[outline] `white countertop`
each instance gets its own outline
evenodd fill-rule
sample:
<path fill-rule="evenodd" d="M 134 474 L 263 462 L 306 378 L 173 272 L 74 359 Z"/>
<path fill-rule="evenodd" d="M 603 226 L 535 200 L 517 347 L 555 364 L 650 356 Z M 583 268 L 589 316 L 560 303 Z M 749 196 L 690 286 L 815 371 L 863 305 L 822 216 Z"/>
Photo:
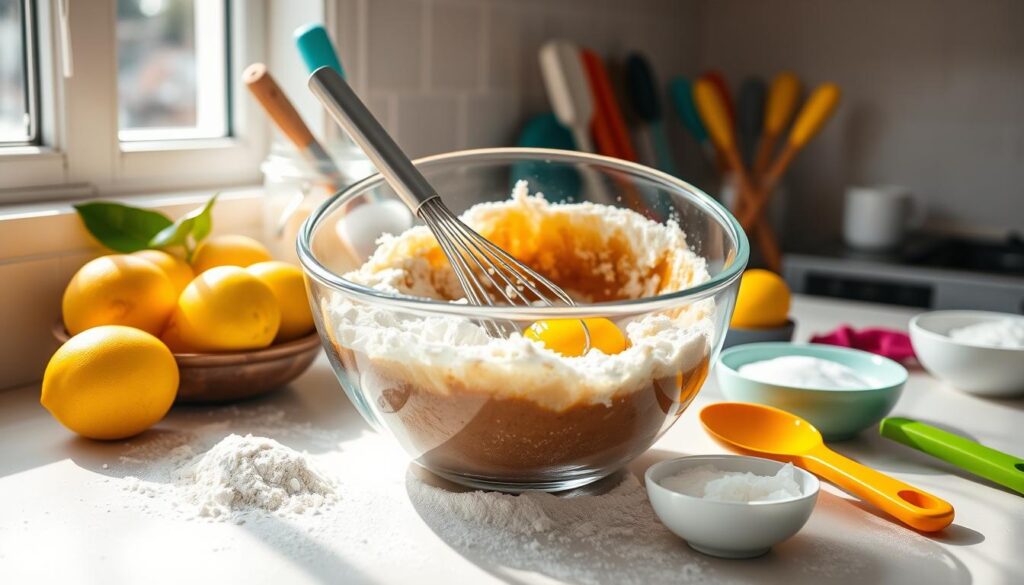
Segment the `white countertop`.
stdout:
<path fill-rule="evenodd" d="M 555 583 L 539 549 L 537 561 L 508 566 L 472 548 L 446 541 L 442 532 L 420 515 L 407 493 L 407 481 L 415 481 L 406 457 L 391 440 L 370 430 L 345 398 L 325 358 L 320 360 L 288 389 L 266 398 L 228 407 L 175 409 L 158 427 L 128 442 L 100 443 L 78 438 L 61 427 L 38 405 L 38 387 L 0 393 L 0 583 L 59 581 L 70 583 L 452 583 Z M 951 501 L 957 511 L 954 524 L 939 535 L 927 536 L 908 530 L 832 486 L 825 485 L 809 524 L 796 536 L 757 560 L 727 561 L 703 557 L 678 541 L 678 563 L 697 563 L 706 582 L 789 583 L 820 581 L 857 583 L 1000 584 L 1020 583 L 1018 557 L 1024 537 L 1024 498 L 868 431 L 855 440 L 831 445 L 836 450 Z M 295 522 L 273 516 L 242 524 L 206 522 L 154 513 L 123 488 L 123 476 L 137 473 L 140 462 L 130 457 L 187 441 L 214 442 L 229 432 L 264 434 L 310 454 L 341 480 L 343 498 L 332 513 Z M 982 399 L 952 390 L 917 369 L 893 413 L 952 428 L 994 448 L 1018 454 L 1024 451 L 1024 401 Z M 794 302 L 799 341 L 843 323 L 904 328 L 914 311 L 803 297 Z M 650 451 L 629 467 L 637 475 L 656 460 L 680 455 L 724 452 L 703 431 L 695 416 L 703 405 L 722 399 L 712 375 L 693 405 Z M 607 582 L 622 582 L 614 567 L 606 570 Z M 663 582 L 679 583 L 681 575 L 667 570 Z"/>

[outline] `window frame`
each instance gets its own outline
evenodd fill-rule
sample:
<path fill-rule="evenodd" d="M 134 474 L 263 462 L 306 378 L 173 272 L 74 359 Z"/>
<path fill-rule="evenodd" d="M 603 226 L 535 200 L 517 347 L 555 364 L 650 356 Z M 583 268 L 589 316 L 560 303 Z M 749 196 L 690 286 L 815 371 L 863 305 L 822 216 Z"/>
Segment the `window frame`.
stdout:
<path fill-rule="evenodd" d="M 30 146 L 36 146 L 40 143 L 39 90 L 37 65 L 39 61 L 37 48 L 38 42 L 36 36 L 35 0 L 19 0 L 21 16 L 21 36 L 24 42 L 21 54 L 25 85 L 23 89 L 26 109 L 29 117 L 29 127 L 25 140 L 0 140 L 0 149 Z"/>
<path fill-rule="evenodd" d="M 117 0 L 90 0 L 89 4 L 72 3 L 68 15 L 74 73 L 69 79 L 62 76 L 60 58 L 61 37 L 58 17 L 60 0 L 35 0 L 38 94 L 39 145 L 0 147 L 0 203 L 29 203 L 49 199 L 70 199 L 100 195 L 113 195 L 223 187 L 260 183 L 259 165 L 267 151 L 267 122 L 241 86 L 239 74 L 248 63 L 265 60 L 266 0 L 229 0 L 227 16 L 229 20 L 228 108 L 230 136 L 219 138 L 120 142 L 118 134 L 116 10 Z"/>

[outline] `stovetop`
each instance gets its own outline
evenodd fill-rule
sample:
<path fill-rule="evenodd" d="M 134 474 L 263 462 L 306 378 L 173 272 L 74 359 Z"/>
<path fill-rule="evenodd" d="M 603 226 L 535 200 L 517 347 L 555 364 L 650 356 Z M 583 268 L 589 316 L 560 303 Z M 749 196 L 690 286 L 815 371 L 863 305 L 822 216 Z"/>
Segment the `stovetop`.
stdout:
<path fill-rule="evenodd" d="M 795 292 L 816 295 L 935 309 L 981 309 L 1024 314 L 1024 239 L 1014 232 L 1003 240 L 982 240 L 952 237 L 918 236 L 897 251 L 886 253 L 875 253 L 852 250 L 839 245 L 825 246 L 808 253 L 787 254 L 784 260 L 784 276 Z"/>
<path fill-rule="evenodd" d="M 1024 241 L 1019 234 L 1012 233 L 1003 241 L 976 241 L 958 238 L 946 238 L 909 245 L 903 252 L 901 262 L 905 264 L 974 271 L 1007 275 L 1024 275 Z"/>

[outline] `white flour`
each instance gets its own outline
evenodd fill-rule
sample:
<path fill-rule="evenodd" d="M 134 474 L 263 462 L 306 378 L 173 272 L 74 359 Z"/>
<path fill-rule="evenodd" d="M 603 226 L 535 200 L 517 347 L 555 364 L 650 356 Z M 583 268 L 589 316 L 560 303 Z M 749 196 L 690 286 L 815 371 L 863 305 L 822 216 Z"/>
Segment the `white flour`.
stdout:
<path fill-rule="evenodd" d="M 952 329 L 949 333 L 949 337 L 954 340 L 971 345 L 1011 349 L 1024 349 L 1024 319 L 1016 318 L 1007 318 L 994 321 L 984 321 L 960 328 Z"/>
<path fill-rule="evenodd" d="M 788 499 L 801 496 L 801 489 L 795 478 L 793 464 L 787 463 L 773 476 L 762 476 L 747 472 L 732 472 L 720 470 L 711 465 L 704 465 L 685 470 L 677 474 L 667 477 L 660 482 L 662 486 L 685 495 L 706 499 L 735 502 L 759 502 Z"/>
<path fill-rule="evenodd" d="M 232 434 L 179 470 L 177 480 L 189 501 L 197 505 L 199 516 L 219 517 L 250 510 L 277 511 L 288 513 L 301 513 L 307 510 L 315 510 L 334 500 L 335 490 L 330 481 L 314 469 L 306 456 L 267 438 Z"/>
<path fill-rule="evenodd" d="M 406 484 L 410 499 L 423 520 L 451 546 L 467 556 L 487 558 L 491 562 L 514 569 L 540 573 L 575 583 L 666 583 L 666 576 L 671 575 L 671 583 L 705 582 L 705 565 L 699 554 L 690 551 L 659 522 L 648 501 L 645 488 L 633 474 L 602 482 L 607 491 L 609 481 L 619 482 L 607 492 L 594 495 L 556 495 L 540 492 L 512 495 L 481 491 L 460 493 L 427 484 L 410 474 Z"/>
<path fill-rule="evenodd" d="M 830 390 L 863 389 L 871 386 L 873 382 L 863 377 L 851 368 L 839 363 L 814 357 L 793 355 L 745 364 L 738 369 L 739 374 L 747 378 L 765 383 L 802 388 Z"/>
<path fill-rule="evenodd" d="M 250 512 L 275 512 L 283 514 L 300 514 L 311 510 L 314 514 L 337 499 L 334 483 L 314 469 L 307 456 L 268 438 L 230 434 L 205 453 L 197 455 L 189 445 L 181 445 L 170 450 L 165 456 L 172 466 L 168 483 L 147 481 L 131 476 L 125 478 L 125 489 L 149 496 L 173 499 L 178 509 L 185 508 L 185 515 L 239 522 Z"/>

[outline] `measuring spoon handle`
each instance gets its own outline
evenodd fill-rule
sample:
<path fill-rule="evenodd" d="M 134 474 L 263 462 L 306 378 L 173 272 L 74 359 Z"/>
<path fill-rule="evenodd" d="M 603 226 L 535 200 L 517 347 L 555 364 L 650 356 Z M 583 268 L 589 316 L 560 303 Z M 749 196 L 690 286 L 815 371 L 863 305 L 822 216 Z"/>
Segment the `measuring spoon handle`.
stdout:
<path fill-rule="evenodd" d="M 943 529 L 953 521 L 954 509 L 949 503 L 933 495 L 845 457 L 822 446 L 801 458 L 806 469 L 873 504 L 908 525 L 923 532 L 934 532 Z"/>
<path fill-rule="evenodd" d="M 879 427 L 881 435 L 950 463 L 974 474 L 1024 494 L 1024 459 L 987 447 L 963 437 L 914 420 L 896 417 L 891 417 L 883 420 Z"/>

